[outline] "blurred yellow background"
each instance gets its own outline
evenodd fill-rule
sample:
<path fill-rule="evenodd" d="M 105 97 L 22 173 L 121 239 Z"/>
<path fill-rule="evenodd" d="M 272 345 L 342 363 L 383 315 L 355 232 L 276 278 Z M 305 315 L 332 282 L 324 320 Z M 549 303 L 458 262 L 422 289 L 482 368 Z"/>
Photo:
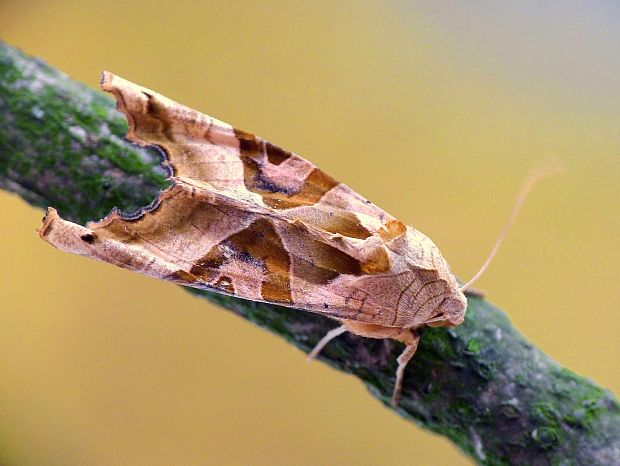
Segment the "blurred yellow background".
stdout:
<path fill-rule="evenodd" d="M 618 393 L 620 225 L 620 27 L 618 2 L 547 2 L 528 7 L 519 2 L 347 2 L 31 1 L 1 0 L 0 37 L 96 88 L 101 69 L 107 69 L 301 154 L 388 211 L 432 237 L 461 279 L 472 276 L 487 255 L 528 169 L 547 154 L 563 159 L 569 171 L 537 186 L 494 264 L 478 284 L 526 336 L 559 362 Z M 21 465 L 196 464 L 292 464 L 301 465 L 418 464 L 422 465 L 471 464 L 452 444 L 403 421 L 368 396 L 361 384 L 320 364 L 305 365 L 304 355 L 270 334 L 171 285 L 52 249 L 34 233 L 43 214 L 14 196 L 0 192 L 0 463 Z"/>

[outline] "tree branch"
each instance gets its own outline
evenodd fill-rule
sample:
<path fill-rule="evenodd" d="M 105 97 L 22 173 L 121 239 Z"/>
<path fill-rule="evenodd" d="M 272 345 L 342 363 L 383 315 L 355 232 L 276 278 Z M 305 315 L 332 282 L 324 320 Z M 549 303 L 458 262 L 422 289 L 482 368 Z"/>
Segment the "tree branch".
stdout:
<path fill-rule="evenodd" d="M 518 333 L 501 310 L 480 298 L 472 297 L 470 301 L 465 323 L 454 329 L 423 329 L 420 347 L 406 373 L 403 395 L 397 413 L 413 422 L 450 439 L 478 462 L 484 464 L 620 464 L 620 407 L 612 394 L 555 363 Z M 148 204 L 166 184 L 157 153 L 131 145 L 123 139 L 126 129 L 125 119 L 115 109 L 112 99 L 76 82 L 37 59 L 26 56 L 10 46 L 0 43 L 0 187 L 16 193 L 34 206 L 55 206 L 63 217 L 80 223 L 102 217 L 115 205 L 128 212 Z M 342 371 L 353 374 L 364 382 L 372 394 L 390 409 L 389 400 L 393 386 L 397 356 L 403 347 L 390 341 L 371 340 L 346 334 L 329 344 L 321 354 L 322 360 Z M 216 303 L 274 333 L 306 352 L 336 323 L 315 314 L 188 289 L 193 293 Z"/>

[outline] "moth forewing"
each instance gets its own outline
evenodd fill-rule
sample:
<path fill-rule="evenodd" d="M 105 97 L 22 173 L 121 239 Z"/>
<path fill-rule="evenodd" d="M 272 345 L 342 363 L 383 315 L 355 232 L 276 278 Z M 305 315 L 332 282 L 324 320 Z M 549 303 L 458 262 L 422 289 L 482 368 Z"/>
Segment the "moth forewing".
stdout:
<path fill-rule="evenodd" d="M 400 357 L 392 402 L 398 402 L 405 366 L 415 353 L 419 337 L 414 330 L 425 325 L 457 325 L 463 321 L 467 302 L 440 251 L 427 236 L 402 223 L 308 161 L 265 140 L 196 111 L 105 71 L 101 88 L 113 93 L 129 124 L 127 139 L 140 144 L 158 146 L 165 155 L 164 165 L 170 169 L 172 186 L 162 192 L 153 204 L 136 215 L 126 216 L 115 210 L 105 218 L 83 227 L 61 219 L 53 208 L 49 210 L 38 234 L 59 249 L 91 257 L 168 281 L 243 298 L 294 307 L 328 316 L 341 322 L 341 326 L 322 339 L 310 356 L 314 357 L 329 340 L 346 331 L 366 337 L 396 339 L 406 345 Z"/>

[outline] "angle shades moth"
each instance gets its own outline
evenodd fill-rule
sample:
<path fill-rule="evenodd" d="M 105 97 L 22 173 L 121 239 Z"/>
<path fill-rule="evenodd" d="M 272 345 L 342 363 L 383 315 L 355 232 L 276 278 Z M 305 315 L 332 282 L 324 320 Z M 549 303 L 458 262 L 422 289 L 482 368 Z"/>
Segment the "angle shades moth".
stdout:
<path fill-rule="evenodd" d="M 107 71 L 102 76 L 102 89 L 112 93 L 128 122 L 128 140 L 138 144 L 159 147 L 173 183 L 149 206 L 130 216 L 115 210 L 101 220 L 81 226 L 64 220 L 50 207 L 39 230 L 40 236 L 57 248 L 110 263 L 134 271 L 179 284 L 247 299 L 303 309 L 340 321 L 340 325 L 318 342 L 308 358 L 313 359 L 330 340 L 347 331 L 364 337 L 396 339 L 406 345 L 399 357 L 392 402 L 397 405 L 405 367 L 416 351 L 419 338 L 416 330 L 424 326 L 453 326 L 462 324 L 467 306 L 466 285 L 461 287 L 436 245 L 421 232 L 402 223 L 308 161 L 261 138 L 179 104 L 151 90 L 132 83 Z"/>

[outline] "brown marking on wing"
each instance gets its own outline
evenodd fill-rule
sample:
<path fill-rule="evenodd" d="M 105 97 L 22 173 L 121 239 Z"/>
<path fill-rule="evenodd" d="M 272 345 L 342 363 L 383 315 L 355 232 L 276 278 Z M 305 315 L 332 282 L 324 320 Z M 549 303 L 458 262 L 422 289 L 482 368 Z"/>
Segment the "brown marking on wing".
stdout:
<path fill-rule="evenodd" d="M 194 275 L 183 270 L 177 270 L 172 274 L 165 278 L 178 283 L 195 283 L 198 278 Z"/>
<path fill-rule="evenodd" d="M 191 268 L 190 273 L 203 279 L 204 281 L 209 282 L 213 281 L 217 275 L 217 270 L 226 262 L 227 258 L 221 243 L 212 248 L 209 252 L 195 263 Z"/>
<path fill-rule="evenodd" d="M 406 232 L 407 226 L 400 221 L 393 219 L 387 222 L 382 229 L 379 230 L 379 234 L 383 240 L 387 242 L 400 236 Z"/>
<path fill-rule="evenodd" d="M 171 128 L 166 110 L 166 108 L 149 92 L 142 91 L 142 93 L 146 98 L 145 114 L 135 114 L 137 126 L 141 127 L 143 131 L 152 134 L 163 134 L 167 140 L 174 141 L 174 134 Z"/>
<path fill-rule="evenodd" d="M 232 279 L 226 276 L 222 276 L 217 279 L 217 280 L 214 285 L 217 288 L 228 293 L 233 294 L 234 294 L 235 290 Z"/>
<path fill-rule="evenodd" d="M 349 275 L 358 276 L 362 274 L 362 265 L 357 259 L 329 244 L 314 238 L 308 231 L 306 225 L 299 224 L 289 225 L 285 234 L 287 244 L 291 245 L 289 249 L 295 258 L 295 275 L 311 283 L 320 284 L 328 283 L 340 275 Z"/>
<path fill-rule="evenodd" d="M 262 154 L 262 150 L 258 151 L 261 145 L 255 135 L 245 131 L 238 129 L 234 129 L 234 133 L 239 142 L 239 148 L 242 154 L 251 157 L 257 157 L 260 151 Z"/>
<path fill-rule="evenodd" d="M 287 209 L 307 205 L 313 205 L 319 202 L 322 197 L 331 189 L 339 183 L 316 167 L 308 176 L 299 190 L 291 193 L 284 187 L 280 187 L 272 183 L 266 183 L 254 184 L 255 188 L 248 187 L 250 190 L 262 195 L 264 203 L 273 209 Z"/>
<path fill-rule="evenodd" d="M 328 232 L 342 235 L 347 237 L 359 239 L 365 239 L 373 235 L 365 226 L 363 226 L 355 214 L 344 210 L 320 204 L 314 206 L 310 209 L 299 209 L 291 216 L 298 220 Z"/>
<path fill-rule="evenodd" d="M 234 132 L 239 141 L 240 157 L 243 163 L 245 184 L 247 189 L 261 195 L 265 204 L 274 209 L 286 209 L 306 205 L 316 204 L 323 196 L 327 192 L 339 183 L 319 169 L 315 167 L 302 183 L 301 187 L 296 189 L 291 187 L 295 180 L 284 180 L 292 183 L 288 186 L 282 182 L 267 178 L 263 172 L 264 163 L 270 163 L 278 166 L 293 155 L 251 134 L 235 128 Z"/>
<path fill-rule="evenodd" d="M 290 158 L 292 155 L 291 153 L 283 149 L 268 142 L 265 143 L 267 156 L 269 163 L 276 165 L 279 165 Z"/>
<path fill-rule="evenodd" d="M 236 261 L 258 263 L 265 269 L 262 279 L 261 294 L 262 298 L 268 301 L 283 303 L 291 303 L 289 270 L 290 272 L 290 261 L 289 256 L 269 219 L 259 219 L 243 230 L 230 236 L 224 241 L 216 245 L 192 267 L 191 273 L 202 277 L 209 282 L 213 281 L 217 275 L 217 271 L 228 261 Z"/>
<path fill-rule="evenodd" d="M 277 302 L 291 302 L 290 285 L 290 261 L 289 256 L 282 243 L 281 239 L 275 231 L 271 222 L 265 219 L 260 219 L 247 229 L 237 234 L 240 247 L 244 248 L 252 257 L 262 261 L 267 269 L 267 273 L 262 284 L 261 294 L 265 300 Z"/>
<path fill-rule="evenodd" d="M 173 141 L 174 134 L 171 130 L 170 120 L 165 109 L 159 101 L 154 97 L 154 93 L 148 92 L 142 89 L 135 89 L 134 95 L 128 96 L 121 92 L 115 90 L 111 90 L 117 98 L 117 108 L 125 113 L 127 117 L 129 128 L 127 136 L 130 140 L 137 142 L 144 142 L 148 141 L 158 143 L 162 143 L 166 141 Z"/>
<path fill-rule="evenodd" d="M 340 275 L 339 273 L 328 268 L 321 267 L 310 261 L 303 259 L 297 261 L 295 267 L 295 275 L 311 283 L 322 285 L 329 283 Z"/>
<path fill-rule="evenodd" d="M 339 184 L 336 180 L 316 167 L 305 180 L 302 189 L 297 192 L 290 195 L 282 196 L 281 193 L 275 193 L 274 200 L 269 197 L 265 200 L 266 204 L 273 208 L 282 209 L 294 207 L 302 205 L 311 205 L 315 204 L 331 189 Z"/>
<path fill-rule="evenodd" d="M 254 158 L 262 158 L 262 156 L 266 154 L 268 162 L 274 165 L 279 165 L 290 158 L 293 154 L 290 152 L 283 149 L 248 132 L 238 129 L 234 129 L 234 133 L 239 141 L 239 147 L 242 155 Z"/>
<path fill-rule="evenodd" d="M 372 254 L 362 265 L 361 269 L 363 273 L 369 274 L 373 274 L 384 273 L 389 271 L 391 266 L 390 261 L 388 254 L 386 250 L 382 245 L 373 250 Z"/>
<path fill-rule="evenodd" d="M 325 230 L 334 233 L 338 233 L 344 236 L 360 239 L 365 239 L 373 235 L 371 232 L 361 224 L 354 214 L 345 211 L 341 211 L 332 216 L 332 220 L 325 225 Z"/>
<path fill-rule="evenodd" d="M 82 235 L 80 238 L 85 242 L 88 244 L 92 244 L 91 245 L 96 241 L 97 237 L 94 233 L 89 233 Z"/>

